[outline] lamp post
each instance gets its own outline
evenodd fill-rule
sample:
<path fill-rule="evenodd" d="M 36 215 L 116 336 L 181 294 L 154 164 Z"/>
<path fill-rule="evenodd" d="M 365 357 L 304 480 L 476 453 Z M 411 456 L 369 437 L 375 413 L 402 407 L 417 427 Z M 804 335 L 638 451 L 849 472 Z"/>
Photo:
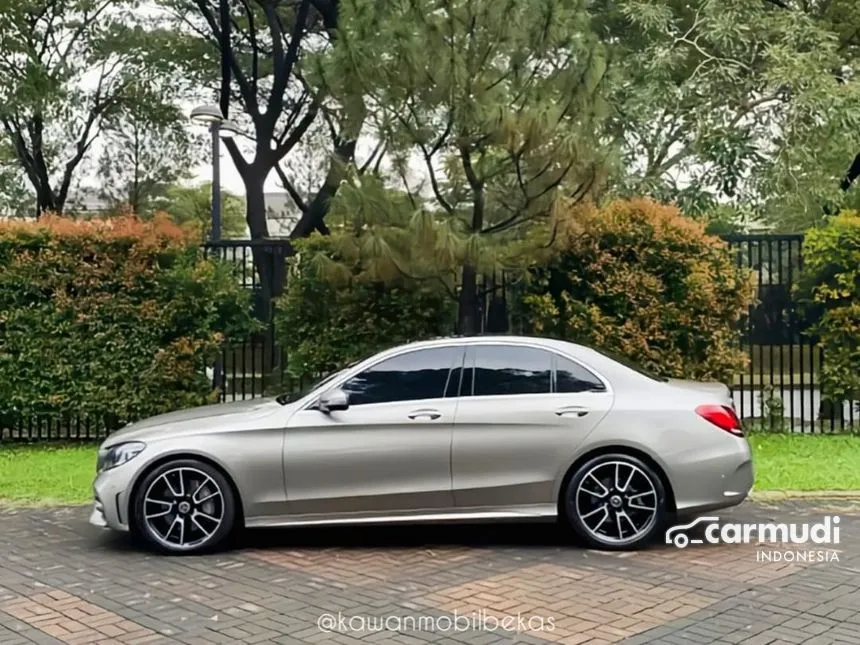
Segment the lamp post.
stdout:
<path fill-rule="evenodd" d="M 221 240 L 221 199 L 220 176 L 220 139 L 234 137 L 239 131 L 239 127 L 233 122 L 225 118 L 217 105 L 202 105 L 193 109 L 190 116 L 192 122 L 208 126 L 211 135 L 212 169 L 211 226 L 210 239 L 214 242 Z"/>

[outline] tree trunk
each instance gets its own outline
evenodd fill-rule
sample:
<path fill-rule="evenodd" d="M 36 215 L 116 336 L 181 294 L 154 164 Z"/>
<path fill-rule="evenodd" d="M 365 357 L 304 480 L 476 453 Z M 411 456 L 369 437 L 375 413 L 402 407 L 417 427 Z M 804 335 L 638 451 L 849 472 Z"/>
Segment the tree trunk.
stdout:
<path fill-rule="evenodd" d="M 272 300 L 283 294 L 285 274 L 285 253 L 283 247 L 273 245 L 252 246 L 253 260 L 259 279 L 262 315 L 267 320 L 271 313 Z M 245 178 L 246 194 L 246 218 L 252 240 L 266 240 L 269 236 L 267 222 L 264 186 L 265 178 L 262 172 L 251 170 L 251 176 Z"/>
<path fill-rule="evenodd" d="M 55 199 L 50 187 L 46 188 L 40 188 L 37 192 L 37 218 L 47 213 L 61 214 L 60 213 L 62 209 L 58 207 Z"/>
<path fill-rule="evenodd" d="M 463 267 L 459 297 L 458 330 L 459 334 L 468 336 L 477 334 L 479 331 L 479 314 L 477 286 L 477 272 L 474 266 L 466 262 Z"/>
<path fill-rule="evenodd" d="M 290 239 L 298 239 L 306 237 L 315 231 L 325 235 L 330 232 L 324 222 L 331 201 L 336 195 L 344 176 L 343 167 L 354 160 L 356 140 L 347 140 L 336 145 L 325 180 L 290 234 Z"/>

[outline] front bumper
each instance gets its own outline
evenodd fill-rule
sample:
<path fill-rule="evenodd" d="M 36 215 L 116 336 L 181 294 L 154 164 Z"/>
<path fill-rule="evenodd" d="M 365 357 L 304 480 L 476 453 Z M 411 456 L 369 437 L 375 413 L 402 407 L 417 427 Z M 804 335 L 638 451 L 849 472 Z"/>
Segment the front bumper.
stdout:
<path fill-rule="evenodd" d="M 93 483 L 94 500 L 89 519 L 90 524 L 103 528 L 107 528 L 119 531 L 129 531 L 128 518 L 129 507 L 128 500 L 128 493 L 131 489 L 133 470 L 124 465 L 113 469 L 99 473 Z"/>

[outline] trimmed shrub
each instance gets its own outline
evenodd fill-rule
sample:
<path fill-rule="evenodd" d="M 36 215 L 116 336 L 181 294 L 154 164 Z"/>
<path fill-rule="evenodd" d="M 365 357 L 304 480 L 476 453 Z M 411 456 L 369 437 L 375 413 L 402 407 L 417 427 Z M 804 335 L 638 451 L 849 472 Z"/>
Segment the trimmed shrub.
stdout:
<path fill-rule="evenodd" d="M 230 266 L 205 259 L 199 249 L 197 232 L 180 228 L 161 216 L 146 224 L 132 217 L 83 222 L 46 216 L 37 222 L 0 223 L 0 415 L 7 420 L 25 417 L 57 419 L 79 416 L 96 421 L 104 429 L 153 414 L 214 401 L 216 395 L 204 370 L 213 363 L 225 337 L 242 339 L 257 325 L 250 315 L 250 301 Z"/>
<path fill-rule="evenodd" d="M 804 269 L 798 288 L 802 308 L 816 320 L 809 331 L 818 337 L 826 358 L 822 365 L 821 384 L 824 397 L 834 402 L 860 399 L 860 212 L 847 212 L 832 219 L 823 227 L 811 230 L 806 234 L 803 247 Z"/>
<path fill-rule="evenodd" d="M 276 325 L 282 345 L 287 350 L 289 375 L 302 379 L 323 376 L 382 350 L 399 344 L 452 334 L 456 319 L 455 310 L 456 302 L 439 283 L 387 276 L 384 280 L 357 257 L 344 252 L 344 248 L 354 248 L 347 233 L 335 232 L 326 238 L 318 235 L 296 242 L 298 253 L 292 260 L 286 289 L 276 306 Z"/>
<path fill-rule="evenodd" d="M 649 370 L 664 376 L 729 381 L 733 373 L 743 367 L 745 359 L 739 348 L 736 324 L 752 300 L 753 286 L 750 274 L 737 268 L 723 241 L 705 234 L 703 224 L 685 218 L 677 208 L 642 199 L 615 201 L 600 208 L 590 205 L 559 208 L 555 241 L 545 256 L 529 270 L 519 308 L 523 326 L 533 332 L 603 348 L 629 358 Z"/>

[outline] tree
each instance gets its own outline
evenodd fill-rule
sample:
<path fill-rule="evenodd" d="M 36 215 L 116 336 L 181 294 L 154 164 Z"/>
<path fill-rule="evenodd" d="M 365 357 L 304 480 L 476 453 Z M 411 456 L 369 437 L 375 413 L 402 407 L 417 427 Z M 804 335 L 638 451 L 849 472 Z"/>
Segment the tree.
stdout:
<path fill-rule="evenodd" d="M 203 241 L 208 240 L 211 232 L 211 181 L 194 186 L 173 185 L 166 188 L 164 195 L 153 201 L 154 210 L 162 211 L 168 214 L 175 223 L 182 224 L 192 224 L 200 228 Z M 222 237 L 227 238 L 242 238 L 246 235 L 244 204 L 243 198 L 222 190 Z"/>
<path fill-rule="evenodd" d="M 117 208 L 125 206 L 138 215 L 151 211 L 153 200 L 162 195 L 172 184 L 190 177 L 189 173 L 201 151 L 200 142 L 189 134 L 182 111 L 176 106 L 163 104 L 144 93 L 137 101 L 116 114 L 102 139 L 103 149 L 99 164 L 103 195 Z"/>
<path fill-rule="evenodd" d="M 15 218 L 33 217 L 36 213 L 36 207 L 32 191 L 28 190 L 26 177 L 18 164 L 13 151 L 5 149 L 0 144 L 0 218 L 10 217 Z"/>
<path fill-rule="evenodd" d="M 144 86 L 159 73 L 156 62 L 164 51 L 159 46 L 163 33 L 149 27 L 136 9 L 136 0 L 21 0 L 0 5 L 0 74 L 4 78 L 0 90 L 0 128 L 14 151 L 15 158 L 36 193 L 37 212 L 62 211 L 76 172 L 108 120 L 133 98 L 132 86 Z"/>
<path fill-rule="evenodd" d="M 719 200 L 745 204 L 791 228 L 809 224 L 827 202 L 840 201 L 839 182 L 860 144 L 860 83 L 842 73 L 846 65 L 856 65 L 860 14 L 853 0 L 818 2 L 787 0 L 605 0 L 592 5 L 597 27 L 610 48 L 614 71 L 609 91 L 612 131 L 624 150 L 614 189 L 621 194 L 644 194 L 678 202 L 688 214 L 709 211 Z"/>
<path fill-rule="evenodd" d="M 340 7 L 340 37 L 326 64 L 333 76 L 338 70 L 349 80 L 361 79 L 370 124 L 386 147 L 389 160 L 387 181 L 399 190 L 391 190 L 381 179 L 353 172 L 339 193 L 329 219 L 347 221 L 363 254 L 377 256 L 381 267 L 458 283 L 459 325 L 462 334 L 479 330 L 478 275 L 509 261 L 534 222 L 547 220 L 559 195 L 582 199 L 597 181 L 603 161 L 597 139 L 601 105 L 598 94 L 605 70 L 604 49 L 590 30 L 585 1 L 574 0 L 443 0 L 431 0 L 376 3 L 366 0 L 344 0 Z M 427 182 L 417 181 L 409 162 L 419 161 Z"/>
<path fill-rule="evenodd" d="M 323 219 L 343 177 L 343 168 L 353 160 L 358 136 L 363 120 L 363 106 L 360 96 L 346 102 L 332 102 L 326 83 L 315 70 L 314 60 L 338 37 L 338 0 L 241 0 L 235 3 L 224 0 L 157 0 L 175 17 L 177 33 L 184 34 L 183 56 L 196 78 L 219 94 L 222 113 L 237 119 L 246 131 L 249 144 L 246 149 L 239 140 L 225 143 L 245 185 L 247 222 L 252 238 L 264 238 L 269 234 L 265 213 L 264 185 L 272 170 L 276 171 L 302 215 L 291 233 L 292 238 L 305 237 L 315 230 L 325 231 Z M 281 164 L 303 139 L 318 119 L 323 119 L 330 136 L 330 156 L 332 160 L 322 182 L 306 197 L 294 186 L 295 178 Z M 281 293 L 284 277 L 283 258 L 255 249 L 255 260 L 264 292 L 273 297 Z"/>

